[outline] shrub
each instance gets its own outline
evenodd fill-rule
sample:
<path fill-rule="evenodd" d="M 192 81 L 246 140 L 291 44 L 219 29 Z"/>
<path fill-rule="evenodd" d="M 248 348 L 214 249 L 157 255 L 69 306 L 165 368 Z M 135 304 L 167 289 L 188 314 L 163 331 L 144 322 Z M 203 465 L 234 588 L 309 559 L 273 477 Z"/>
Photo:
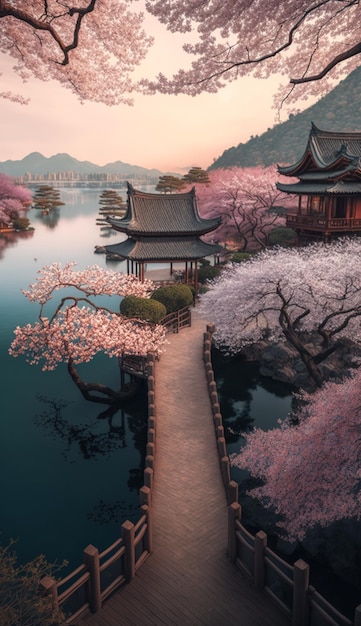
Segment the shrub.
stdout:
<path fill-rule="evenodd" d="M 150 298 L 162 303 L 165 307 L 168 314 L 190 305 L 193 301 L 193 294 L 192 289 L 187 285 L 181 284 L 179 285 L 171 285 L 158 288 L 152 295 Z"/>
<path fill-rule="evenodd" d="M 17 230 L 23 231 L 28 229 L 30 224 L 30 222 L 28 218 L 24 217 L 18 217 L 14 219 L 13 220 L 13 227 Z"/>
<path fill-rule="evenodd" d="M 297 238 L 296 231 L 290 228 L 284 227 L 277 227 L 272 230 L 269 236 L 269 244 L 272 246 L 277 246 L 286 247 L 290 246 L 294 244 Z"/>
<path fill-rule="evenodd" d="M 247 260 L 253 256 L 249 253 L 243 252 L 236 252 L 231 256 L 230 261 L 236 263 L 240 263 Z"/>
<path fill-rule="evenodd" d="M 145 320 L 151 323 L 158 323 L 167 314 L 166 307 L 161 302 L 147 298 L 132 296 L 125 296 L 121 302 L 120 309 L 121 314 L 127 317 Z"/>
<path fill-rule="evenodd" d="M 205 266 L 199 268 L 198 277 L 199 282 L 202 284 L 206 283 L 209 280 L 211 280 L 217 277 L 220 273 L 222 269 L 222 267 L 220 266 Z"/>

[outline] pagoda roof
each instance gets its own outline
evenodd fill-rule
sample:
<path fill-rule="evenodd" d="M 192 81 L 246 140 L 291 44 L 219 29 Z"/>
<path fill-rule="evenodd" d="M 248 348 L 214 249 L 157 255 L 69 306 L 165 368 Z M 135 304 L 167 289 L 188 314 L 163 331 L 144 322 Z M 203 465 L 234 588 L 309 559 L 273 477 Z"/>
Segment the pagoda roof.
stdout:
<path fill-rule="evenodd" d="M 134 239 L 130 237 L 125 241 L 115 244 L 105 246 L 106 252 L 117 255 L 123 259 L 146 262 L 196 261 L 202 258 L 220 253 L 223 249 L 222 245 L 208 243 L 193 236 L 194 237 L 174 237 L 170 240 L 158 237 L 145 237 L 141 239 Z"/>
<path fill-rule="evenodd" d="M 128 198 L 126 214 L 121 218 L 108 217 L 107 221 L 115 230 L 126 233 L 130 236 L 148 236 L 157 235 L 161 236 L 194 235 L 198 236 L 215 230 L 221 223 L 221 219 L 204 219 L 199 216 L 194 189 L 186 193 L 171 194 L 142 192 L 133 188 L 128 182 Z"/>
<path fill-rule="evenodd" d="M 286 193 L 301 195 L 344 195 L 361 194 L 361 181 L 350 181 L 336 180 L 338 181 L 326 182 L 321 181 L 319 182 L 308 182 L 302 181 L 289 184 L 277 183 L 277 189 Z"/>
<path fill-rule="evenodd" d="M 278 166 L 279 173 L 286 176 L 294 176 L 300 178 L 307 173 L 320 171 L 328 176 L 338 177 L 344 175 L 345 171 L 352 175 L 361 176 L 361 132 L 340 132 L 324 131 L 319 129 L 313 122 L 304 154 L 294 165 L 284 166 Z"/>

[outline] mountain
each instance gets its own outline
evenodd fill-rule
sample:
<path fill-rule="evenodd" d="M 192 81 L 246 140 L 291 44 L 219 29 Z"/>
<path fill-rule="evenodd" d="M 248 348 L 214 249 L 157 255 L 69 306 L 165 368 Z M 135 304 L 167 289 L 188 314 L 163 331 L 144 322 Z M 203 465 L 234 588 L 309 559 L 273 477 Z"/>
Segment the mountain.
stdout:
<path fill-rule="evenodd" d="M 65 153 L 60 153 L 48 158 L 37 152 L 33 152 L 21 160 L 8 160 L 4 162 L 0 162 L 0 172 L 15 177 L 21 177 L 28 173 L 35 175 L 45 175 L 49 173 L 64 172 L 74 172 L 80 175 L 106 173 L 119 175 L 125 179 L 128 177 L 153 177 L 157 178 L 164 173 L 156 169 L 148 169 L 138 166 L 118 161 L 101 166 L 92 163 L 88 161 L 80 161 Z"/>
<path fill-rule="evenodd" d="M 288 120 L 275 126 L 259 136 L 252 137 L 249 141 L 228 149 L 207 169 L 228 168 L 233 166 L 246 167 L 258 165 L 283 164 L 293 164 L 302 156 L 306 145 L 312 121 L 322 130 L 337 131 L 361 131 L 361 67 L 353 71 L 347 78 L 342 81 L 330 92 L 316 103 L 300 113 L 290 116 Z"/>

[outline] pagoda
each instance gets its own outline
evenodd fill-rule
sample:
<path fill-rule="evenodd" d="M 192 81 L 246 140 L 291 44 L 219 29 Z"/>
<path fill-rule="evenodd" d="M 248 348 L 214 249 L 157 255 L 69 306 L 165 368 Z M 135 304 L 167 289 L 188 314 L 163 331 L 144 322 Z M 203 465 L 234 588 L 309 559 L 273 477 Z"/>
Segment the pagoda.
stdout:
<path fill-rule="evenodd" d="M 303 155 L 300 160 L 293 165 L 278 167 L 279 174 L 299 180 L 288 184 L 277 182 L 277 188 L 281 191 L 298 196 L 298 209 L 287 213 L 286 225 L 297 232 L 298 241 L 321 238 L 326 241 L 341 235 L 361 234 L 361 132 L 334 132 L 321 130 L 312 123 L 307 145 Z"/>
<path fill-rule="evenodd" d="M 215 219 L 204 219 L 199 216 L 196 200 L 195 189 L 185 193 L 168 194 L 150 193 L 137 190 L 127 182 L 127 209 L 125 214 L 122 218 L 106 217 L 113 229 L 127 235 L 126 239 L 116 244 L 105 246 L 106 252 L 127 261 L 127 272 L 137 275 L 144 282 L 146 264 L 170 263 L 170 272 L 173 273 L 173 263 L 184 263 L 184 282 L 188 284 L 193 283 L 197 293 L 198 289 L 198 262 L 205 257 L 214 256 L 216 259 L 223 250 L 222 246 L 204 241 L 201 237 L 217 228 L 221 222 L 221 218 Z"/>

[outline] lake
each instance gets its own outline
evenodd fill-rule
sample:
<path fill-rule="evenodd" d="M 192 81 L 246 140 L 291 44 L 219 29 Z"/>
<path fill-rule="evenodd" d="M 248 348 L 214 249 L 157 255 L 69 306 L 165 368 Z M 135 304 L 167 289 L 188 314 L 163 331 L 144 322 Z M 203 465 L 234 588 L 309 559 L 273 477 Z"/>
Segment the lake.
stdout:
<path fill-rule="evenodd" d="M 45 217 L 35 209 L 29 210 L 29 217 L 35 230 L 17 234 L 0 234 L 0 296 L 1 344 L 0 491 L 1 497 L 0 529 L 3 544 L 11 538 L 17 539 L 16 550 L 20 561 L 26 561 L 43 552 L 50 562 L 66 560 L 70 563 L 63 573 L 78 566 L 82 560 L 82 551 L 90 542 L 102 551 L 119 536 L 121 524 L 127 519 L 138 520 L 138 488 L 142 485 L 146 429 L 146 389 L 111 420 L 98 418 L 102 406 L 84 400 L 62 364 L 54 372 L 42 372 L 40 367 L 28 365 L 24 359 L 9 357 L 8 352 L 15 326 L 35 321 L 39 308 L 27 300 L 20 291 L 35 281 L 37 271 L 43 266 L 56 262 L 76 261 L 79 270 L 93 264 L 125 272 L 124 263 L 108 264 L 104 255 L 94 253 L 94 246 L 119 240 L 120 234 L 99 227 L 96 223 L 101 189 L 69 189 L 61 189 L 61 200 L 66 204 Z M 115 360 L 97 358 L 91 363 L 96 377 L 101 372 L 110 384 L 119 375 Z"/>

